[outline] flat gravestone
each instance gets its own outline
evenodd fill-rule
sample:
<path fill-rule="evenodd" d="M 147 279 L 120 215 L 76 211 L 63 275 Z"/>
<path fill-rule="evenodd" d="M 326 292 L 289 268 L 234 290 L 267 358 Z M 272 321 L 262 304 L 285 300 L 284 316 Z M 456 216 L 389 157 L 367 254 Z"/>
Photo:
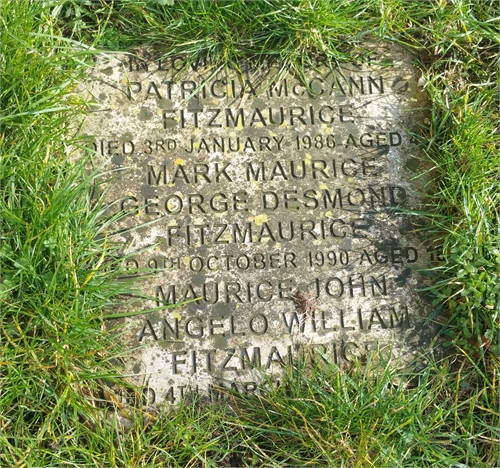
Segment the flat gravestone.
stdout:
<path fill-rule="evenodd" d="M 364 62 L 327 67 L 322 57 L 301 76 L 281 73 L 281 64 L 244 62 L 236 69 L 217 69 L 204 62 L 188 63 L 181 57 L 158 59 L 162 54 L 146 49 L 134 55 L 101 56 L 91 73 L 85 92 L 91 109 L 80 132 L 116 176 L 108 195 L 111 211 L 123 211 L 128 215 L 114 225 L 126 247 L 128 269 L 154 268 L 158 274 L 136 281 L 145 297 L 127 308 L 140 313 L 121 319 L 121 338 L 131 351 L 124 357 L 127 374 L 144 389 L 151 403 L 176 403 L 190 388 L 205 391 L 211 387 L 230 386 L 244 392 L 256 391 L 263 372 L 277 380 L 283 364 L 304 353 L 318 361 L 350 362 L 374 349 L 402 364 L 410 360 L 433 339 L 433 331 L 423 324 L 431 309 L 428 300 L 417 290 L 426 284 L 415 268 L 426 264 L 430 255 L 404 210 L 419 207 L 426 180 L 415 176 L 426 171 L 425 159 L 410 135 L 425 123 L 426 96 L 418 82 L 419 73 L 411 64 L 412 56 L 398 46 L 378 45 Z"/>

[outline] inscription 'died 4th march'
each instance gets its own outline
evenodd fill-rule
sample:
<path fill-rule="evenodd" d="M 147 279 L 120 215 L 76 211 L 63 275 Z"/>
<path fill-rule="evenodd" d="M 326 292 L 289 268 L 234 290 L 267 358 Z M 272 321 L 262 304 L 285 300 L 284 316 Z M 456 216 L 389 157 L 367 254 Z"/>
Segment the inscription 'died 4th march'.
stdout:
<path fill-rule="evenodd" d="M 190 389 L 208 390 L 211 386 L 232 386 L 242 391 L 256 391 L 262 371 L 278 379 L 281 366 L 305 350 L 317 358 L 347 363 L 375 348 L 406 362 L 431 340 L 433 331 L 423 325 L 430 310 L 428 300 L 417 290 L 426 284 L 415 268 L 437 259 L 440 253 L 421 243 L 411 222 L 400 208 L 417 208 L 426 181 L 415 176 L 427 169 L 421 153 L 410 134 L 425 124 L 426 97 L 418 83 L 419 74 L 411 64 L 412 56 L 397 46 L 377 46 L 364 63 L 348 63 L 336 68 L 327 68 L 322 57 L 300 78 L 290 73 L 275 79 L 280 64 L 243 62 L 238 70 L 217 70 L 202 61 L 187 64 L 182 57 L 160 59 L 149 49 L 136 54 L 99 57 L 86 85 L 86 96 L 92 109 L 84 122 L 80 133 L 88 138 L 88 146 L 116 172 L 116 179 L 108 195 L 113 210 L 128 214 L 114 226 L 126 244 L 128 269 L 152 268 L 159 274 L 137 282 L 143 294 L 151 298 L 134 305 L 146 313 L 125 318 L 122 337 L 132 350 L 124 362 L 134 381 L 144 387 L 150 403 L 175 403 Z M 163 307 L 195 299 L 172 309 Z"/>

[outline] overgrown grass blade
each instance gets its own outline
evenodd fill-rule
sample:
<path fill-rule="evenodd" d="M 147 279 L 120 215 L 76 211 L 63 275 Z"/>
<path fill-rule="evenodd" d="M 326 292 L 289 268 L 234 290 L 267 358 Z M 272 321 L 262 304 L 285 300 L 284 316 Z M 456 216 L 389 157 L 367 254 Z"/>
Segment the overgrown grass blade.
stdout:
<path fill-rule="evenodd" d="M 1 49 L 1 203 L 0 442 L 0 466 L 208 466 L 452 466 L 456 467 L 497 466 L 500 458 L 499 356 L 500 310 L 500 173 L 497 88 L 500 7 L 497 1 L 325 0 L 224 1 L 124 0 L 117 2 L 81 0 L 5 0 L 0 3 Z M 104 326 L 104 317 L 115 314 L 114 305 L 134 290 L 122 267 L 122 246 L 113 241 L 113 221 L 102 202 L 92 197 L 93 188 L 110 182 L 112 174 L 89 173 L 84 162 L 70 163 L 69 149 L 83 146 L 74 137 L 74 121 L 85 109 L 74 90 L 97 50 L 123 50 L 146 44 L 160 45 L 168 55 L 187 55 L 192 61 L 206 57 L 217 67 L 237 67 L 241 59 L 274 57 L 300 74 L 312 55 L 323 52 L 332 64 L 347 59 L 363 59 L 367 40 L 394 40 L 413 50 L 432 104 L 430 129 L 421 135 L 423 146 L 434 163 L 435 189 L 418 218 L 426 220 L 424 230 L 437 248 L 427 273 L 432 276 L 435 306 L 447 312 L 450 320 L 443 331 L 452 357 L 442 362 L 429 361 L 426 368 L 403 372 L 390 368 L 373 356 L 365 363 L 339 368 L 329 363 L 300 362 L 286 369 L 280 388 L 270 386 L 259 395 L 244 395 L 225 391 L 226 400 L 189 395 L 175 411 L 143 406 L 145 396 L 118 375 L 119 358 L 126 352 Z"/>

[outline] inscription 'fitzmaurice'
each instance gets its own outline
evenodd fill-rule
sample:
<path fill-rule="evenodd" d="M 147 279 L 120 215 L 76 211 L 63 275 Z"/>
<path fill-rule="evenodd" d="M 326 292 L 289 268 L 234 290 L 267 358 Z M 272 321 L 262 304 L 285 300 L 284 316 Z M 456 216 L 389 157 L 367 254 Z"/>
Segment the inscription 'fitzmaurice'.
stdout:
<path fill-rule="evenodd" d="M 236 111 L 232 109 L 209 108 L 205 110 L 191 110 L 187 109 L 173 110 L 164 110 L 162 116 L 164 129 L 179 127 L 184 128 L 234 128 L 278 126 L 284 125 L 297 126 L 308 126 L 316 124 L 333 124 L 337 119 L 340 123 L 355 122 L 350 105 L 334 107 L 326 105 L 318 109 L 312 105 L 307 108 L 296 106 L 285 108 L 281 107 L 277 109 L 270 108 L 265 109 L 255 108 L 245 112 L 243 108 Z"/>
<path fill-rule="evenodd" d="M 244 62 L 236 69 L 217 72 L 204 60 L 188 63 L 181 57 L 146 60 L 140 57 L 162 57 L 165 51 L 140 50 L 135 56 L 99 58 L 87 86 L 92 111 L 81 128 L 91 150 L 106 163 L 117 180 L 107 193 L 110 215 L 120 219 L 112 227 L 124 244 L 124 261 L 129 277 L 136 276 L 141 295 L 120 328 L 120 337 L 135 350 L 124 357 L 127 375 L 142 386 L 148 403 L 175 403 L 193 388 L 221 397 L 214 386 L 221 385 L 248 392 L 258 390 L 264 372 L 276 382 L 283 366 L 304 352 L 315 362 L 350 362 L 373 350 L 387 354 L 388 362 L 408 362 L 433 335 L 423 326 L 430 307 L 424 292 L 427 282 L 417 270 L 440 257 L 435 247 L 424 246 L 407 212 L 420 210 L 420 196 L 427 188 L 424 176 L 429 169 L 411 135 L 423 126 L 426 102 L 410 55 L 397 45 L 379 45 L 373 49 L 366 61 L 326 66 L 326 57 L 316 57 L 316 66 L 304 70 L 301 78 L 282 71 L 282 64 Z M 143 277 L 146 270 L 156 275 Z"/>

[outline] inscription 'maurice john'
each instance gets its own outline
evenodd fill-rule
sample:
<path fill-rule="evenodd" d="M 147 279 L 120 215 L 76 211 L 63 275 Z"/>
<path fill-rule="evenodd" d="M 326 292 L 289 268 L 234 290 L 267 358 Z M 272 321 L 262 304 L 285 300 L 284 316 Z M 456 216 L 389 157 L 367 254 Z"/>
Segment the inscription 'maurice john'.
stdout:
<path fill-rule="evenodd" d="M 426 105 L 410 57 L 401 48 L 375 48 L 368 63 L 353 63 L 331 70 L 318 58 L 317 67 L 306 70 L 304 80 L 288 74 L 275 81 L 278 68 L 244 63 L 239 74 L 229 71 L 213 75 L 208 63 L 191 63 L 186 76 L 176 81 L 175 74 L 185 66 L 183 59 L 147 60 L 131 56 L 99 59 L 86 89 L 100 104 L 83 125 L 82 133 L 89 136 L 89 146 L 119 172 L 118 180 L 110 192 L 111 205 L 128 215 L 116 224 L 127 247 L 126 267 L 131 271 L 149 267 L 159 274 L 139 284 L 149 299 L 135 305 L 146 313 L 126 318 L 123 337 L 135 350 L 125 364 L 143 386 L 149 402 L 177 402 L 190 388 L 213 389 L 213 385 L 230 385 L 242 391 L 257 391 L 262 370 L 279 380 L 281 366 L 303 352 L 319 360 L 349 361 L 375 348 L 407 359 L 430 337 L 422 325 L 429 305 L 417 291 L 423 280 L 411 267 L 425 263 L 429 252 L 422 246 L 407 218 L 398 212 L 399 207 L 416 205 L 425 183 L 412 176 L 421 163 L 419 151 L 408 133 L 423 116 L 417 109 Z"/>

